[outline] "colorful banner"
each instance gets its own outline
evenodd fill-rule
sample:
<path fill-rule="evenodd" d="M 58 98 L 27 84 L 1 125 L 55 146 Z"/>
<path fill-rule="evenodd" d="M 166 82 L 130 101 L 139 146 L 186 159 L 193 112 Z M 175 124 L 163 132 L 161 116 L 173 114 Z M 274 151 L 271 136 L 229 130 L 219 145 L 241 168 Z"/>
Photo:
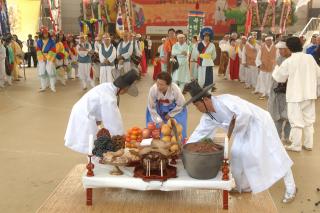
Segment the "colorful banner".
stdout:
<path fill-rule="evenodd" d="M 5 0 L 0 0 L 0 35 L 7 35 L 5 34 L 10 33 L 10 30 L 9 19 L 8 15 L 7 4 Z"/>
<path fill-rule="evenodd" d="M 205 15 L 205 13 L 200 11 L 190 11 L 188 14 L 188 42 L 191 43 L 193 35 L 194 36 L 200 35 L 199 34 L 201 29 L 202 29 L 204 21 Z"/>

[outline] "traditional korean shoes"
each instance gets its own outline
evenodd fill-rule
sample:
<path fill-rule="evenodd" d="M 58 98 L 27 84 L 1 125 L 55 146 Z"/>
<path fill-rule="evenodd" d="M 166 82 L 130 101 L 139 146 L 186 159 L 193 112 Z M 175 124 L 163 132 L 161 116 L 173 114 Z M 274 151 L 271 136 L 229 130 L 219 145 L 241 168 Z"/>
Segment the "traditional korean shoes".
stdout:
<path fill-rule="evenodd" d="M 307 151 L 312 151 L 312 148 L 307 147 L 304 145 L 303 144 L 302 148 Z"/>
<path fill-rule="evenodd" d="M 40 87 L 39 92 L 45 92 L 46 90 L 46 88 L 41 88 Z"/>
<path fill-rule="evenodd" d="M 294 193 L 288 193 L 286 190 L 284 197 L 282 201 L 284 203 L 290 203 L 295 199 L 298 189 L 296 188 Z"/>
<path fill-rule="evenodd" d="M 287 145 L 289 146 L 285 146 L 285 148 L 287 151 L 300 152 L 301 150 L 301 146 L 300 148 L 292 145 Z"/>

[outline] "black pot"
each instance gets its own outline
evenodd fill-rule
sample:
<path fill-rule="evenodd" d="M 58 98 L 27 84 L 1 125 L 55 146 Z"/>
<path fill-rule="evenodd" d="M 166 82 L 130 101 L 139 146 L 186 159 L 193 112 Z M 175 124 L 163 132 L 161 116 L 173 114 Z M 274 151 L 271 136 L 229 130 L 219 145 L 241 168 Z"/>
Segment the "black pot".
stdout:
<path fill-rule="evenodd" d="M 224 150 L 222 146 L 221 145 L 221 150 L 210 152 L 205 153 L 193 152 L 186 149 L 189 144 L 185 144 L 187 145 L 184 145 L 182 150 L 183 156 L 183 161 L 184 167 L 186 170 L 189 176 L 193 177 L 192 178 L 205 180 L 206 179 L 211 179 L 216 177 L 221 167 L 223 160 L 224 154 Z"/>

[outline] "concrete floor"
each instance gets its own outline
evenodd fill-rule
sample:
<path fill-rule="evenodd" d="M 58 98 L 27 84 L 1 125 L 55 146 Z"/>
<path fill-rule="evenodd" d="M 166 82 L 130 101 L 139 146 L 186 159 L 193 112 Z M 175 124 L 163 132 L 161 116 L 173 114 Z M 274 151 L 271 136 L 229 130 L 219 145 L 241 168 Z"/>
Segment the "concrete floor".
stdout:
<path fill-rule="evenodd" d="M 64 147 L 64 135 L 71 108 L 76 101 L 84 94 L 80 87 L 79 80 L 68 81 L 68 85 L 64 87 L 58 83 L 56 94 L 49 91 L 42 93 L 38 93 L 39 84 L 35 69 L 26 69 L 27 81 L 23 80 L 6 89 L 0 89 L 0 187 L 1 191 L 0 198 L 0 206 L 1 212 L 35 212 L 57 185 L 76 164 L 86 162 L 86 157 L 71 151 Z M 274 185 L 270 191 L 279 212 L 305 212 L 320 212 L 320 206 L 314 206 L 315 202 L 320 201 L 320 192 L 315 191 L 320 185 L 319 179 L 320 175 L 320 147 L 319 142 L 320 134 L 318 130 L 320 126 L 318 119 L 315 126 L 315 144 L 313 152 L 289 153 L 295 163 L 293 169 L 299 192 L 294 203 L 286 205 L 280 203 L 283 193 L 284 186 L 282 180 Z M 140 96 L 135 98 L 126 95 L 121 97 L 120 108 L 126 129 L 136 125 L 143 127 L 148 90 L 152 83 L 151 78 L 148 76 L 139 83 Z M 259 100 L 247 90 L 240 83 L 218 79 L 217 84 L 218 89 L 217 94 L 226 93 L 237 95 L 266 109 L 266 101 Z M 201 115 L 194 107 L 190 105 L 189 110 L 188 128 L 189 133 L 195 128 Z M 320 110 L 319 104 L 317 102 L 317 115 Z"/>

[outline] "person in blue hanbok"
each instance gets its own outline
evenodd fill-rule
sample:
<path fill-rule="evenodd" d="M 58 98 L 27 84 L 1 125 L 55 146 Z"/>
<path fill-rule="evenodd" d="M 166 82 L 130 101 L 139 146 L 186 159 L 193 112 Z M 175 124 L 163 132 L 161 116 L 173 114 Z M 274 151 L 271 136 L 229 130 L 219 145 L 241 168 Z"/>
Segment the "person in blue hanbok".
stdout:
<path fill-rule="evenodd" d="M 185 99 L 179 87 L 174 83 L 172 83 L 172 79 L 169 73 L 165 72 L 160 72 L 157 77 L 156 82 L 149 90 L 148 103 L 146 115 L 146 126 L 150 122 L 155 122 L 158 128 L 163 124 L 167 122 L 170 118 L 174 118 L 177 122 L 183 126 L 182 136 L 186 139 L 187 133 L 187 109 L 183 107 L 184 103 L 185 103 Z"/>

